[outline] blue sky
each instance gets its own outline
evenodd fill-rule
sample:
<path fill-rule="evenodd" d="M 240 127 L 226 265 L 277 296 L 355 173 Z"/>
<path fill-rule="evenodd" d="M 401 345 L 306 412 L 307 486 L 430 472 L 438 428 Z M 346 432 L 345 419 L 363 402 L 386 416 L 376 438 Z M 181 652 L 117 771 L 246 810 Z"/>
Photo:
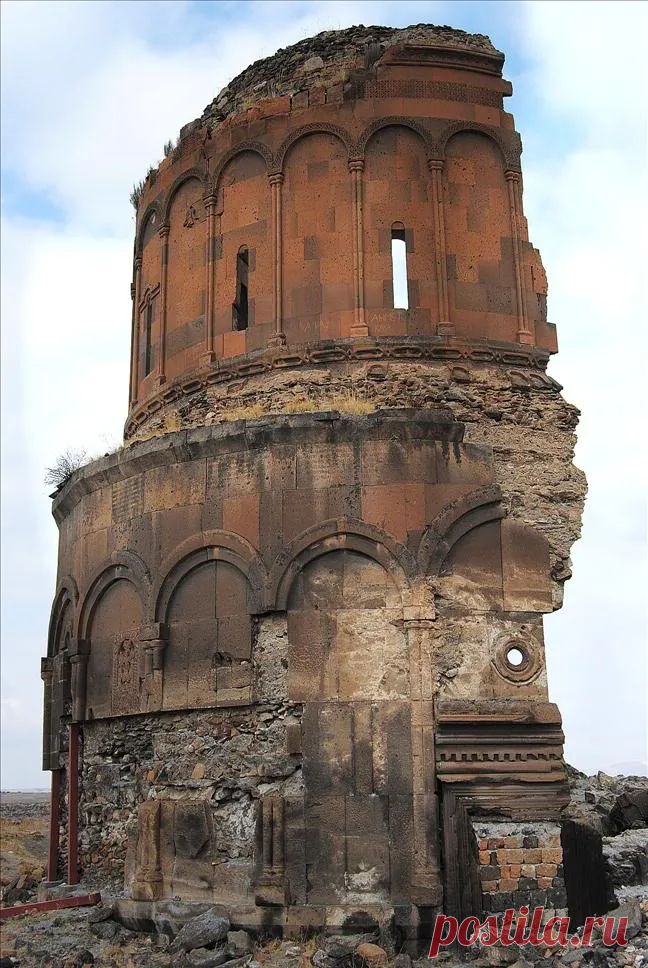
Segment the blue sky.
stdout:
<path fill-rule="evenodd" d="M 37 787 L 48 782 L 40 770 L 41 684 L 39 676 L 55 579 L 57 537 L 43 472 L 68 446 L 99 454 L 120 442 L 127 401 L 133 213 L 128 198 L 132 185 L 162 157 L 162 145 L 201 110 L 230 79 L 253 61 L 315 32 L 361 23 L 395 25 L 430 22 L 488 34 L 507 57 L 505 74 L 515 85 L 509 104 L 524 142 L 525 204 L 532 240 L 540 248 L 549 277 L 549 316 L 557 324 L 561 351 L 549 370 L 565 387 L 565 396 L 583 410 L 576 461 L 587 473 L 590 488 L 582 539 L 573 549 L 574 578 L 567 584 L 564 609 L 545 621 L 550 691 L 563 712 L 569 761 L 583 770 L 635 770 L 646 764 L 646 585 L 645 332 L 645 126 L 646 82 L 643 45 L 648 7 L 639 2 L 514 2 L 454 2 L 263 0 L 186 2 L 182 0 L 75 0 L 71 2 L 7 0 L 2 5 L 2 788 Z"/>

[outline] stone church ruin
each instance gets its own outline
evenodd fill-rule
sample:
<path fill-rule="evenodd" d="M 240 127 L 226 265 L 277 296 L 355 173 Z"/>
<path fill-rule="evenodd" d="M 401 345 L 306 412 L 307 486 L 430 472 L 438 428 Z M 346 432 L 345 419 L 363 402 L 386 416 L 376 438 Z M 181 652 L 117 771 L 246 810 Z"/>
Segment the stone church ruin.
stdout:
<path fill-rule="evenodd" d="M 355 27 L 305 40 L 247 68 L 182 132 L 177 145 L 137 192 L 129 406 L 122 449 L 75 472 L 54 497 L 53 512 L 60 531 L 58 580 L 42 674 L 45 684 L 44 759 L 54 790 L 48 877 L 115 884 L 142 902 L 174 897 L 226 905 L 235 924 L 296 934 L 303 929 L 389 921 L 410 938 L 424 937 L 439 910 L 460 917 L 531 903 L 560 912 L 566 907 L 559 820 L 567 795 L 560 713 L 548 697 L 542 618 L 561 606 L 571 546 L 579 534 L 586 482 L 572 462 L 578 413 L 545 369 L 557 347 L 555 327 L 547 319 L 547 281 L 522 211 L 521 141 L 504 101 L 513 91 L 502 75 L 504 57 L 484 36 L 424 25 L 404 29 Z"/>

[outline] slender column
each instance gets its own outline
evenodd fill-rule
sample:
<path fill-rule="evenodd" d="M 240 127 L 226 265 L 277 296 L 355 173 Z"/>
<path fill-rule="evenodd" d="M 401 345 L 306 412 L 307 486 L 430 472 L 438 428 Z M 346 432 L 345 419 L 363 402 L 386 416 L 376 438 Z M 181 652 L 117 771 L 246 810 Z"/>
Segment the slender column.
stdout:
<path fill-rule="evenodd" d="M 529 329 L 525 295 L 521 251 L 519 218 L 521 211 L 521 203 L 519 191 L 520 181 L 520 173 L 508 170 L 505 174 L 508 186 L 509 207 L 515 271 L 518 320 L 518 327 L 517 338 L 519 343 L 528 344 L 533 344 L 533 335 Z"/>
<path fill-rule="evenodd" d="M 134 406 L 137 401 L 139 376 L 138 370 L 139 364 L 139 304 L 140 300 L 142 259 L 139 255 L 134 261 L 135 275 L 134 282 L 131 288 L 131 296 L 133 300 L 132 325 L 131 350 L 131 368 L 130 407 Z"/>
<path fill-rule="evenodd" d="M 268 874 L 272 873 L 273 852 L 273 798 L 267 797 L 262 800 L 262 828 L 263 870 L 264 874 Z"/>
<path fill-rule="evenodd" d="M 274 270 L 274 289 L 273 298 L 275 329 L 273 337 L 268 341 L 269 345 L 279 346 L 285 345 L 286 339 L 283 329 L 282 311 L 283 289 L 282 264 L 283 260 L 282 217 L 282 188 L 284 177 L 282 172 L 275 172 L 269 176 L 271 196 L 272 236 L 272 254 Z"/>
<path fill-rule="evenodd" d="M 168 249 L 169 225 L 163 225 L 159 230 L 159 236 L 161 240 L 161 274 L 160 297 L 160 327 L 159 354 L 157 364 L 157 376 L 160 383 L 165 382 L 166 329 L 167 327 L 167 290 L 168 268 Z"/>
<path fill-rule="evenodd" d="M 363 203 L 363 181 L 364 159 L 353 159 L 348 163 L 352 181 L 353 235 L 354 308 L 354 322 L 351 328 L 351 335 L 355 337 L 361 337 L 369 335 L 366 319 L 364 300 L 364 256 Z"/>
<path fill-rule="evenodd" d="M 442 892 L 438 858 L 439 852 L 435 832 L 438 828 L 438 801 L 435 792 L 433 685 L 430 642 L 435 614 L 434 604 L 426 587 L 414 588 L 414 604 L 404 609 L 404 626 L 407 637 L 410 669 L 411 726 L 412 748 L 413 830 L 414 852 L 412 878 L 412 896 L 415 902 L 434 906 L 441 901 Z"/>
<path fill-rule="evenodd" d="M 279 797 L 274 798 L 273 807 L 273 828 L 272 851 L 272 867 L 274 875 L 284 875 L 284 804 L 283 797 Z"/>
<path fill-rule="evenodd" d="M 51 781 L 51 794 L 49 820 L 49 835 L 48 848 L 47 877 L 48 881 L 55 881 L 57 878 L 58 860 L 59 840 L 59 818 L 60 802 L 61 770 L 52 770 Z"/>
<path fill-rule="evenodd" d="M 43 751 L 43 769 L 50 769 L 49 762 L 52 751 L 52 698 L 54 666 L 54 659 L 50 657 L 41 659 L 41 678 L 44 684 L 44 706 L 42 747 Z"/>
<path fill-rule="evenodd" d="M 71 666 L 72 722 L 81 722 L 85 717 L 86 693 L 87 681 L 87 668 L 89 649 L 88 644 L 81 640 L 72 640 L 69 658 Z"/>
<path fill-rule="evenodd" d="M 215 295 L 214 258 L 216 234 L 216 195 L 213 193 L 205 198 L 208 230 L 207 232 L 206 285 L 205 339 L 205 362 L 212 362 L 214 354 L 214 311 Z"/>
<path fill-rule="evenodd" d="M 443 180 L 444 161 L 440 159 L 428 159 L 428 166 L 431 176 L 435 254 L 435 263 L 438 307 L 438 327 L 439 335 L 454 335 L 454 326 L 450 321 L 447 273 L 445 220 L 444 213 Z"/>
<path fill-rule="evenodd" d="M 79 724 L 71 723 L 69 727 L 68 776 L 68 852 L 67 881 L 70 886 L 78 883 L 78 800 L 79 795 L 78 784 Z"/>

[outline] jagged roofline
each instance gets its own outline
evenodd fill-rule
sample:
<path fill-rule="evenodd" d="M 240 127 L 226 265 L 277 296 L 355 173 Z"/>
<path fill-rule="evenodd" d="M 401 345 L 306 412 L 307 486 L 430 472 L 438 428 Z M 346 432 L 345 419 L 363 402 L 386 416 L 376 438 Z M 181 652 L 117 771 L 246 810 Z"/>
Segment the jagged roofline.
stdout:
<path fill-rule="evenodd" d="M 184 127 L 183 131 L 195 124 L 198 120 L 203 123 L 221 120 L 237 110 L 236 102 L 241 96 L 258 88 L 258 97 L 273 96 L 277 84 L 292 80 L 310 58 L 325 56 L 326 62 L 349 62 L 350 48 L 357 47 L 357 54 L 366 54 L 368 66 L 380 58 L 386 49 L 398 43 L 409 42 L 441 47 L 454 47 L 461 50 L 494 55 L 504 63 L 504 54 L 495 47 L 487 35 L 470 33 L 444 25 L 418 24 L 400 28 L 378 25 L 371 26 L 357 25 L 343 30 L 325 31 L 303 39 L 266 57 L 255 61 L 232 79 L 205 108 L 201 118 Z M 224 98 L 232 101 L 231 107 L 223 104 Z M 305 74 L 299 80 L 306 81 L 309 75 Z"/>

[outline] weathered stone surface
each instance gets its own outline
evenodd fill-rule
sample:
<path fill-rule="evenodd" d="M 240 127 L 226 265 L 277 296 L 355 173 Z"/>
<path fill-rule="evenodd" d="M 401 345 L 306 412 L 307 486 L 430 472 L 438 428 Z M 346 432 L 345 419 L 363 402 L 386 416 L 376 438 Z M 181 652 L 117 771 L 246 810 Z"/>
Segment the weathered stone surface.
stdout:
<path fill-rule="evenodd" d="M 603 854 L 605 863 L 609 876 L 614 887 L 626 887 L 639 884 L 648 885 L 648 827 L 638 830 L 627 830 L 614 837 L 603 838 Z"/>
<path fill-rule="evenodd" d="M 627 927 L 625 935 L 628 940 L 634 938 L 641 932 L 642 926 L 642 913 L 639 901 L 635 898 L 631 898 L 610 912 L 616 919 L 627 918 Z"/>
<path fill-rule="evenodd" d="M 222 911 L 161 908 L 162 897 L 223 904 L 235 927 L 267 931 L 342 933 L 314 954 L 320 968 L 347 958 L 383 963 L 386 951 L 373 945 L 393 924 L 410 947 L 428 934 L 437 909 L 459 917 L 540 902 L 558 912 L 566 906 L 559 817 L 567 798 L 560 717 L 547 695 L 542 615 L 560 606 L 571 546 L 579 534 L 585 482 L 572 463 L 577 413 L 544 370 L 557 338 L 546 316 L 546 277 L 523 216 L 519 139 L 504 105 L 503 57 L 484 36 L 419 24 L 405 29 L 358 27 L 305 40 L 250 68 L 226 87 L 137 193 L 132 354 L 126 448 L 76 472 L 55 496 L 54 514 L 61 530 L 59 581 L 45 662 L 45 766 L 63 769 L 60 856 L 78 842 L 82 876 L 127 889 L 136 907 L 116 903 L 115 921 L 153 930 L 200 962 L 236 954 L 236 941 L 202 952 L 222 939 Z M 407 307 L 398 307 L 392 247 L 405 247 Z M 79 831 L 66 831 L 66 796 L 76 796 L 76 741 L 79 745 Z M 642 798 L 617 803 L 615 827 L 641 822 Z M 365 950 L 347 937 L 371 931 Z"/>
<path fill-rule="evenodd" d="M 194 949 L 204 947 L 226 939 L 230 926 L 229 919 L 219 916 L 212 910 L 207 910 L 202 914 L 192 919 L 182 926 L 173 943 L 174 950 L 190 951 Z"/>
<path fill-rule="evenodd" d="M 388 961 L 388 956 L 386 951 L 378 945 L 368 942 L 364 942 L 355 949 L 354 954 L 356 958 L 369 965 L 385 965 Z"/>

